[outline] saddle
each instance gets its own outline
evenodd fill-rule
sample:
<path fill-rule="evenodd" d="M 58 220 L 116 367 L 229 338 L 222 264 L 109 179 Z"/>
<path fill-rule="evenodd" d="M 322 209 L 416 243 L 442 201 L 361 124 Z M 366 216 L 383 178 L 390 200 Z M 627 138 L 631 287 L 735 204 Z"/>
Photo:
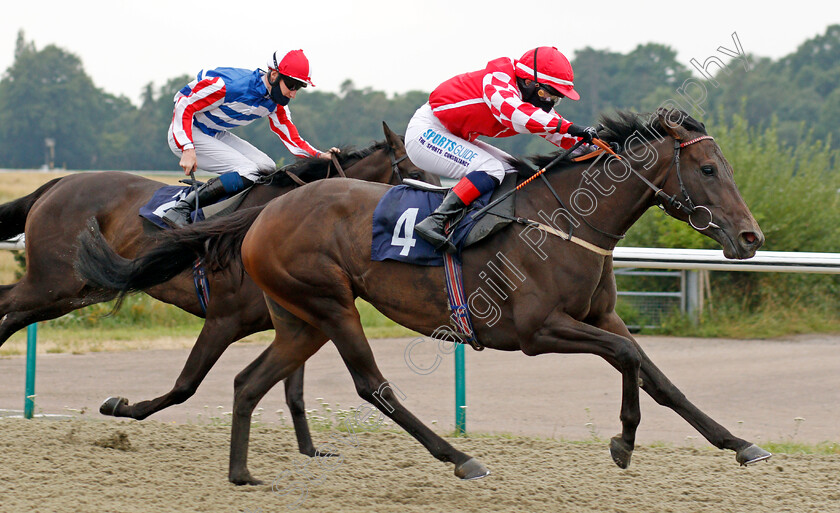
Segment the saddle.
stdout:
<path fill-rule="evenodd" d="M 201 182 L 192 180 L 181 180 L 181 182 L 190 184 L 191 186 L 185 186 L 171 185 L 162 187 L 153 193 L 149 201 L 139 209 L 139 215 L 161 229 L 169 229 L 168 225 L 161 220 L 161 216 L 170 208 L 187 195 L 192 187 L 201 185 Z M 213 204 L 205 206 L 198 205 L 200 210 L 192 212 L 193 222 L 199 221 L 222 215 L 230 214 L 237 209 L 253 186 L 253 185 L 236 194 Z"/>
<path fill-rule="evenodd" d="M 479 219 L 475 223 L 463 242 L 461 249 L 466 248 L 496 233 L 511 223 L 514 215 L 514 193 L 489 210 Z M 496 189 L 490 198 L 488 204 L 510 191 L 516 187 L 517 177 L 515 173 L 508 173 L 502 183 Z M 417 180 L 409 179 L 404 179 L 403 184 L 413 189 L 444 194 L 450 190 L 450 188 L 431 185 Z"/>

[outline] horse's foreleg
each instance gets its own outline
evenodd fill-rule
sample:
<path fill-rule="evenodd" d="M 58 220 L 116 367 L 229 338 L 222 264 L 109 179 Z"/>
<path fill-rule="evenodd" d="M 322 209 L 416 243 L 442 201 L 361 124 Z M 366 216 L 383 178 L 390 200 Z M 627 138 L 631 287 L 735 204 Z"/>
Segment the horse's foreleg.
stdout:
<path fill-rule="evenodd" d="M 613 313 L 604 318 L 598 325 L 605 330 L 618 334 L 631 340 L 641 357 L 640 374 L 643 389 L 659 404 L 670 408 L 680 415 L 711 443 L 718 448 L 736 451 L 736 460 L 742 464 L 747 464 L 769 458 L 770 454 L 747 441 L 734 436 L 724 427 L 715 421 L 690 402 L 678 388 L 658 369 L 644 352 L 632 336 L 624 323 L 617 314 Z"/>
<path fill-rule="evenodd" d="M 575 320 L 563 312 L 556 311 L 546 319 L 543 326 L 533 334 L 531 338 L 522 343 L 522 351 L 529 355 L 552 353 L 591 353 L 602 357 L 622 373 L 622 400 L 620 416 L 622 424 L 622 432 L 620 436 L 613 437 L 610 444 L 610 452 L 616 464 L 622 468 L 628 468 L 635 442 L 635 434 L 641 418 L 639 403 L 639 382 L 640 354 L 632 341 L 624 337 Z"/>
<path fill-rule="evenodd" d="M 128 417 L 141 420 L 161 410 L 173 405 L 182 403 L 192 396 L 209 371 L 228 347 L 240 337 L 240 324 L 237 319 L 232 317 L 220 318 L 207 319 L 197 340 L 191 351 L 185 364 L 172 389 L 165 394 L 154 399 L 129 404 L 127 399 L 120 397 L 109 397 L 100 407 L 100 413 L 120 417 Z"/>

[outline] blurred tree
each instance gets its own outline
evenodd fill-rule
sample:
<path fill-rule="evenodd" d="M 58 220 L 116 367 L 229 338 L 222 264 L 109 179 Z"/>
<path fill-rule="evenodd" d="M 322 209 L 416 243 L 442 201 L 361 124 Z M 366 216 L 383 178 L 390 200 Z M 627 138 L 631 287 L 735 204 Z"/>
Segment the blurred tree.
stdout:
<path fill-rule="evenodd" d="M 132 108 L 127 99 L 114 97 L 96 88 L 84 71 L 78 57 L 51 44 L 38 52 L 33 43 L 27 42 L 22 31 L 18 33 L 14 63 L 6 70 L 0 83 L 0 162 L 7 167 L 38 167 L 45 163 L 45 139 L 49 138 L 55 141 L 55 165 L 79 169 L 96 168 L 99 164 L 99 136 L 103 127 L 123 111 Z"/>
<path fill-rule="evenodd" d="M 142 87 L 140 107 L 135 107 L 128 99 L 107 94 L 94 86 L 77 56 L 51 45 L 39 50 L 20 31 L 17 35 L 14 64 L 5 71 L 0 82 L 0 167 L 38 167 L 45 162 L 44 138 L 56 140 L 56 164 L 73 168 L 148 169 L 177 169 L 177 160 L 168 149 L 166 131 L 171 120 L 173 94 L 193 77 L 183 75 L 157 87 L 152 82 Z M 774 118 L 779 143 L 790 147 L 836 138 L 840 106 L 840 25 L 832 25 L 823 34 L 804 42 L 796 51 L 779 60 L 751 56 L 749 71 L 735 62 L 714 75 L 719 87 L 707 81 L 706 114 L 696 116 L 705 120 L 720 108 L 728 114 L 740 113 L 753 129 L 769 129 Z M 655 43 L 642 44 L 626 54 L 588 47 L 576 52 L 573 62 L 580 101 L 563 100 L 556 108 L 563 117 L 579 124 L 597 124 L 600 114 L 616 109 L 651 111 L 667 100 L 682 101 L 677 90 L 691 75 L 670 47 Z M 383 137 L 380 123 L 384 120 L 397 132 L 402 134 L 413 112 L 428 99 L 428 91 L 415 91 L 392 95 L 359 86 L 345 79 L 337 93 L 303 90 L 291 104 L 292 116 L 303 137 L 319 148 L 352 145 L 359 148 Z M 234 131 L 280 162 L 289 162 L 294 159 L 270 130 L 265 119 Z M 556 148 L 538 137 L 522 135 L 510 138 L 493 140 L 493 144 L 515 156 L 553 152 Z"/>

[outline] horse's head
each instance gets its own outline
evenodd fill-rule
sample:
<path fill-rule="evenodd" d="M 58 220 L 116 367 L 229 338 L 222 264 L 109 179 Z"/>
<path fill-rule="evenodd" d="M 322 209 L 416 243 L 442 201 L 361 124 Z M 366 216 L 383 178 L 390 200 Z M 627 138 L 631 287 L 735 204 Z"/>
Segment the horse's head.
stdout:
<path fill-rule="evenodd" d="M 727 259 L 750 259 L 764 242 L 764 236 L 740 194 L 734 180 L 733 170 L 717 143 L 705 133 L 705 128 L 682 111 L 661 109 L 656 113 L 660 126 L 675 142 L 673 147 L 674 155 L 667 172 L 666 180 L 661 186 L 663 194 L 659 194 L 662 206 L 669 214 L 688 223 L 701 233 L 719 242 Z"/>
<path fill-rule="evenodd" d="M 403 138 L 391 130 L 387 124 L 383 120 L 383 129 L 388 147 L 388 156 L 390 160 L 392 169 L 392 174 L 389 183 L 393 185 L 398 185 L 402 183 L 402 179 L 407 178 L 418 180 L 435 185 L 441 185 L 440 181 L 438 176 L 425 171 L 413 164 L 407 155 Z"/>
<path fill-rule="evenodd" d="M 439 177 L 426 172 L 414 165 L 407 157 L 403 138 L 395 133 L 383 122 L 383 127 L 386 139 L 376 143 L 370 147 L 362 150 L 345 152 L 340 153 L 338 158 L 345 170 L 348 177 L 367 181 L 383 183 L 399 186 L 404 178 L 411 178 L 440 186 Z"/>

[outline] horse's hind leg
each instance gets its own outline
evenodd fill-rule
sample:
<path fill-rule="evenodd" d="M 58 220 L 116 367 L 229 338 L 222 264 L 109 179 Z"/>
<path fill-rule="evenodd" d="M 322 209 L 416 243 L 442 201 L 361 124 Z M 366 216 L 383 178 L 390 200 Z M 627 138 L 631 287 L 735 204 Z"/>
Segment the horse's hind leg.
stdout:
<path fill-rule="evenodd" d="M 236 376 L 234 383 L 234 399 L 229 470 L 229 480 L 235 484 L 260 484 L 261 482 L 253 478 L 247 468 L 247 456 L 252 412 L 260 400 L 275 384 L 289 375 L 301 366 L 306 360 L 326 343 L 327 338 L 322 332 L 287 313 L 279 319 L 275 318 L 275 313 L 281 310 L 271 303 L 272 319 L 275 325 L 275 340 L 257 359 Z"/>
<path fill-rule="evenodd" d="M 112 299 L 116 294 L 97 291 L 87 287 L 76 278 L 71 264 L 72 260 L 63 260 L 42 249 L 40 253 L 34 244 L 28 251 L 27 273 L 17 283 L 0 287 L 0 346 L 17 331 L 32 323 L 53 319 L 85 306 Z M 40 248 L 49 247 L 49 251 L 55 252 L 60 250 L 43 243 Z"/>
<path fill-rule="evenodd" d="M 303 398 L 304 373 L 305 365 L 302 365 L 290 374 L 284 381 L 286 401 L 291 415 L 297 439 L 300 453 L 312 457 L 316 456 L 316 450 L 313 444 L 306 415 Z"/>
<path fill-rule="evenodd" d="M 670 408 L 680 415 L 711 443 L 718 448 L 736 451 L 736 460 L 743 465 L 749 464 L 769 458 L 771 454 L 749 442 L 735 436 L 724 427 L 715 421 L 690 402 L 678 388 L 658 369 L 644 352 L 632 336 L 621 319 L 614 313 L 605 318 L 600 326 L 604 329 L 630 339 L 636 347 L 641 357 L 640 370 L 640 378 L 642 382 L 642 388 L 659 404 Z"/>
<path fill-rule="evenodd" d="M 455 475 L 462 479 L 476 479 L 489 475 L 489 470 L 477 460 L 457 450 L 426 426 L 399 402 L 394 392 L 398 387 L 385 379 L 378 368 L 368 342 L 365 337 L 358 313 L 351 297 L 349 301 L 342 301 L 343 305 L 329 305 L 325 310 L 333 313 L 342 312 L 324 323 L 324 330 L 334 343 L 352 376 L 358 394 L 381 411 L 413 436 L 437 459 L 455 464 Z"/>
<path fill-rule="evenodd" d="M 15 333 L 21 329 L 33 323 L 54 319 L 80 308 L 110 299 L 109 297 L 93 297 L 80 294 L 58 299 L 50 298 L 20 300 L 19 289 L 5 291 L 0 291 L 0 341 L 0 347 Z"/>

